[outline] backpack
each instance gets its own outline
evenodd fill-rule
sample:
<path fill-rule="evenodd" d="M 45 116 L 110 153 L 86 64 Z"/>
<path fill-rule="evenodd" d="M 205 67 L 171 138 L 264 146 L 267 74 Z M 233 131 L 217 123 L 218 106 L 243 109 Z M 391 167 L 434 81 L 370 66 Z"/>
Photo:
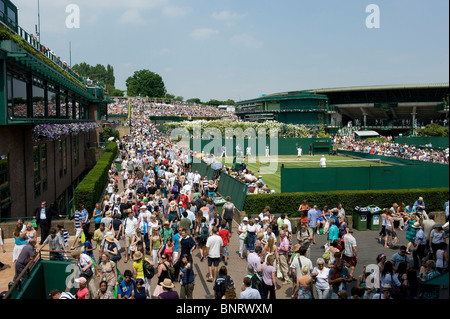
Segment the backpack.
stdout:
<path fill-rule="evenodd" d="M 262 290 L 262 282 L 260 278 L 257 274 L 254 274 L 251 278 L 251 288 L 258 290 L 260 293 Z"/>
<path fill-rule="evenodd" d="M 209 235 L 209 228 L 207 224 L 205 223 L 203 223 L 200 230 L 200 236 L 203 238 L 207 238 Z"/>
<path fill-rule="evenodd" d="M 170 264 L 168 268 L 164 263 L 164 265 L 166 268 L 168 272 L 168 277 L 173 283 L 175 279 L 175 268 L 171 265 Z"/>
<path fill-rule="evenodd" d="M 150 264 L 147 260 L 143 259 L 143 269 L 145 278 L 152 279 L 155 274 L 155 270 L 153 266 L 151 265 Z"/>
<path fill-rule="evenodd" d="M 121 215 L 119 206 L 116 204 L 114 204 L 113 207 L 113 216 L 116 216 Z"/>

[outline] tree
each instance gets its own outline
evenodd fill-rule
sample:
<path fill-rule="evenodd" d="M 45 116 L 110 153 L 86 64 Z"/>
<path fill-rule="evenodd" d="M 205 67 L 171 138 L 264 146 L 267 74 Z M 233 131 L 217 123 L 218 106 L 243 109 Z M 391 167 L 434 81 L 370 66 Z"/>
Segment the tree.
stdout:
<path fill-rule="evenodd" d="M 83 77 L 87 77 L 93 80 L 97 80 L 103 82 L 109 89 L 114 88 L 115 84 L 114 68 L 108 64 L 106 67 L 100 64 L 92 66 L 84 62 L 79 64 L 75 64 L 72 68 L 76 73 L 77 71 L 79 75 Z"/>
<path fill-rule="evenodd" d="M 174 101 L 180 101 L 180 102 L 184 101 L 184 97 L 180 96 L 178 96 L 174 98 Z"/>
<path fill-rule="evenodd" d="M 431 136 L 444 137 L 449 136 L 449 129 L 448 127 L 444 127 L 436 123 L 431 123 L 433 124 L 429 124 L 423 129 L 417 129 L 417 132 L 419 136 Z"/>
<path fill-rule="evenodd" d="M 187 100 L 186 101 L 186 102 L 191 103 L 202 104 L 201 100 L 198 98 L 192 98 Z"/>
<path fill-rule="evenodd" d="M 115 89 L 110 91 L 109 92 L 110 96 L 117 97 L 122 97 L 124 96 L 124 92 L 123 90 Z"/>
<path fill-rule="evenodd" d="M 127 89 L 127 96 L 137 96 L 139 95 L 143 97 L 147 96 L 150 97 L 164 97 L 167 92 L 163 81 L 161 76 L 149 70 L 140 70 L 135 72 L 133 76 L 128 77 L 126 81 Z"/>

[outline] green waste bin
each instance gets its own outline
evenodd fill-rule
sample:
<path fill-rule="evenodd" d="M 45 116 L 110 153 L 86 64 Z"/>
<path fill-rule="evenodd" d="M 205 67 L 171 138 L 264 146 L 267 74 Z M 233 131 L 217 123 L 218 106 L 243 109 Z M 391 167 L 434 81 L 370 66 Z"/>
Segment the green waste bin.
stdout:
<path fill-rule="evenodd" d="M 352 216 L 353 228 L 359 231 L 366 230 L 367 230 L 367 226 L 368 216 L 370 213 L 367 207 L 360 206 L 356 206 L 354 209 Z"/>
<path fill-rule="evenodd" d="M 119 173 L 121 171 L 121 167 L 122 159 L 119 157 L 117 157 L 115 161 L 116 168 Z"/>
<path fill-rule="evenodd" d="M 367 210 L 368 208 L 370 214 L 369 215 L 368 221 L 367 228 L 371 230 L 379 230 L 380 228 L 380 216 L 382 212 L 382 209 L 375 205 L 374 205 L 367 206 Z"/>

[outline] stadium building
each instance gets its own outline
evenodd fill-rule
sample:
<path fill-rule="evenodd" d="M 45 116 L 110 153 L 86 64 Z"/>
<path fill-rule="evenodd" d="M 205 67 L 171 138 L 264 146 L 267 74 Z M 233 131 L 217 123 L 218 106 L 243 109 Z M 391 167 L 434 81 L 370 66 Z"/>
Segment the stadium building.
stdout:
<path fill-rule="evenodd" d="M 43 200 L 62 214 L 68 214 L 73 198 L 73 191 L 88 170 L 96 164 L 96 148 L 101 127 L 101 114 L 105 112 L 107 103 L 111 102 L 106 94 L 103 84 L 85 79 L 79 76 L 51 50 L 38 41 L 36 37 L 28 33 L 18 25 L 18 8 L 9 0 L 0 0 L 0 165 L 0 219 L 27 217 L 33 216 L 35 210 Z M 78 134 L 67 134 L 58 139 L 45 139 L 39 142 L 33 135 L 33 129 L 40 124 L 57 125 L 74 123 L 73 127 L 92 127 L 89 131 L 83 130 Z"/>
<path fill-rule="evenodd" d="M 347 125 L 351 121 L 354 126 L 381 131 L 388 131 L 393 130 L 397 133 L 405 132 L 417 125 L 427 124 L 431 122 L 448 122 L 448 111 L 449 83 L 441 84 L 403 85 L 387 85 L 318 89 L 277 93 L 261 96 L 257 98 L 237 102 L 236 114 L 244 121 L 257 121 L 274 120 L 285 123 L 312 126 L 324 126 L 330 129 L 337 129 Z"/>

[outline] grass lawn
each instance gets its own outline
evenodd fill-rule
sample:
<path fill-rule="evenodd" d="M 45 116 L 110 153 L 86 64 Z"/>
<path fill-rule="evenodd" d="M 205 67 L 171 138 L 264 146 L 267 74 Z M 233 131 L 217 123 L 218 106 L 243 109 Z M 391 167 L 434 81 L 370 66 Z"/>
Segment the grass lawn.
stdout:
<path fill-rule="evenodd" d="M 281 193 L 281 172 L 280 168 L 283 163 L 286 168 L 319 168 L 319 161 L 322 155 L 317 155 L 311 156 L 303 155 L 301 159 L 297 161 L 297 156 L 279 156 L 277 157 L 273 156 L 268 158 L 264 157 L 254 158 L 250 158 L 249 162 L 246 158 L 245 162 L 249 170 L 255 172 L 255 176 L 261 175 L 264 182 L 270 189 L 274 189 L 276 193 Z M 359 160 L 344 156 L 326 155 L 327 163 L 327 167 L 355 167 L 382 166 L 390 166 L 392 165 L 381 163 L 378 161 L 373 161 Z M 264 173 L 264 167 L 268 168 L 270 164 L 269 161 L 273 161 L 272 165 L 275 165 L 273 171 L 267 174 Z M 226 165 L 231 167 L 233 158 L 232 157 L 228 157 L 223 160 Z M 258 171 L 258 166 L 262 170 Z M 262 163 L 258 164 L 258 160 Z"/>

